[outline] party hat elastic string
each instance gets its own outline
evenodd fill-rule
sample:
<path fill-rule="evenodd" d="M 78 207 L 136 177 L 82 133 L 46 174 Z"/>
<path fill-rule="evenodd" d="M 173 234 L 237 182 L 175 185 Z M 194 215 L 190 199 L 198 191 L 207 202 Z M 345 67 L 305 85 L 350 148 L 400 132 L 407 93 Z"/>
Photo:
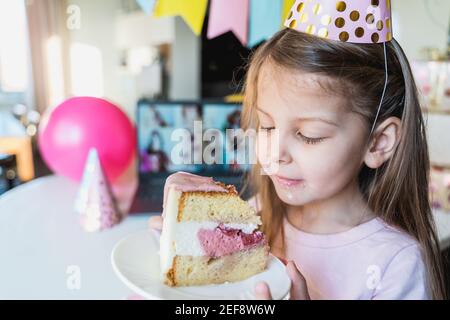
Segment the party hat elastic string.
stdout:
<path fill-rule="evenodd" d="M 387 60 L 386 45 L 387 44 L 383 43 L 384 51 L 385 75 L 385 81 L 383 90 L 381 98 L 377 111 L 374 121 L 372 125 L 372 128 L 370 132 L 369 137 L 370 138 L 375 128 L 378 118 L 384 99 L 385 93 L 387 88 L 388 80 L 388 67 Z"/>

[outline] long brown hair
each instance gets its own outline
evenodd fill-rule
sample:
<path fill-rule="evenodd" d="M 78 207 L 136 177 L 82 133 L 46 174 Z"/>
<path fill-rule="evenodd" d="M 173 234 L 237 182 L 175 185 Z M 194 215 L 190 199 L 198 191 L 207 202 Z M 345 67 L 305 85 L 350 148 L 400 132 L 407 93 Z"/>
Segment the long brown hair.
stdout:
<path fill-rule="evenodd" d="M 400 139 L 395 151 L 390 159 L 374 171 L 363 164 L 358 177 L 359 187 L 371 210 L 389 224 L 403 230 L 417 240 L 421 245 L 429 276 L 429 285 L 434 299 L 446 299 L 442 261 L 428 194 L 429 172 L 430 166 L 425 126 L 419 102 L 418 93 L 407 58 L 397 41 L 393 40 L 385 44 L 388 64 L 388 84 L 376 125 L 393 116 L 400 118 L 402 127 Z M 283 29 L 258 48 L 251 57 L 244 87 L 244 102 L 242 120 L 242 129 L 258 129 L 258 119 L 254 109 L 257 99 L 257 83 L 261 67 L 268 61 L 291 72 L 295 70 L 324 75 L 332 81 L 322 86 L 350 97 L 351 110 L 359 114 L 366 120 L 368 141 L 371 126 L 374 121 L 384 85 L 385 77 L 384 51 L 383 44 L 369 44 L 365 45 L 331 41 L 289 29 Z M 258 195 L 264 231 L 272 245 L 278 233 L 283 234 L 282 221 L 287 208 L 277 195 L 270 178 L 260 174 L 261 165 L 255 164 L 249 177 L 249 183 L 254 193 Z"/>

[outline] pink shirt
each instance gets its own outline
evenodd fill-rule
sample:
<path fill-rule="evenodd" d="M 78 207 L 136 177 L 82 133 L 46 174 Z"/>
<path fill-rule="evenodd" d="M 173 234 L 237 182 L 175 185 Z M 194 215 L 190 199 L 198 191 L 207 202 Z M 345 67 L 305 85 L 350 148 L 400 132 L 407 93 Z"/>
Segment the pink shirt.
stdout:
<path fill-rule="evenodd" d="M 418 242 L 404 232 L 391 227 L 378 217 L 342 233 L 323 235 L 306 233 L 297 229 L 284 218 L 286 258 L 294 261 L 305 278 L 311 299 L 429 299 L 430 295 L 428 291 L 426 270 Z"/>

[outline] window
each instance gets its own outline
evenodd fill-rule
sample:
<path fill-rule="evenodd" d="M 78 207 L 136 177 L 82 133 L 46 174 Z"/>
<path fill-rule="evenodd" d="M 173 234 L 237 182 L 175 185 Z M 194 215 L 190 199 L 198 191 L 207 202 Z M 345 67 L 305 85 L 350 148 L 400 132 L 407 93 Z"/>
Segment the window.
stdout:
<path fill-rule="evenodd" d="M 20 1 L 0 0 L 0 91 L 5 92 L 23 92 L 27 90 L 29 80 L 28 39 L 25 5 L 24 1 Z"/>

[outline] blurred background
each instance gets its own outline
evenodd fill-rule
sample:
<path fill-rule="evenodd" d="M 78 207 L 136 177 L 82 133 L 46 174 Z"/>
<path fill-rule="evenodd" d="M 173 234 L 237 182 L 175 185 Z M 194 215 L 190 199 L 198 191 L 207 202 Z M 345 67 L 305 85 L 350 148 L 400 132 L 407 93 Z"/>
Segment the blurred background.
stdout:
<path fill-rule="evenodd" d="M 239 113 L 240 93 L 245 72 L 245 63 L 251 52 L 271 34 L 267 33 L 259 39 L 243 44 L 233 32 L 226 32 L 213 38 L 207 36 L 210 7 L 206 9 L 203 26 L 196 35 L 183 17 L 175 14 L 157 17 L 152 13 L 154 1 L 114 0 L 0 0 L 0 194 L 20 183 L 51 173 L 40 157 L 36 144 L 38 128 L 43 115 L 69 97 L 78 96 L 103 97 L 116 104 L 135 122 L 138 106 L 146 101 L 235 102 L 233 108 L 211 116 L 225 121 L 234 112 Z M 434 168 L 440 175 L 450 167 L 450 64 L 450 29 L 449 24 L 450 2 L 443 0 L 392 0 L 394 35 L 404 49 L 412 64 L 429 124 L 430 150 Z M 437 201 L 435 205 L 449 207 L 448 198 Z M 289 7 L 293 0 L 279 0 L 282 6 Z M 442 192 L 441 182 L 437 181 L 434 186 Z M 147 138 L 153 133 L 145 132 Z M 141 148 L 147 148 L 148 141 Z"/>
<path fill-rule="evenodd" d="M 249 54 L 258 44 L 251 46 L 242 44 L 231 31 L 212 39 L 207 39 L 206 34 L 209 14 L 207 10 L 202 32 L 196 36 L 180 16 L 155 17 L 143 11 L 143 6 L 133 0 L 0 0 L 0 137 L 35 136 L 40 119 L 44 111 L 57 105 L 67 98 L 73 96 L 104 97 L 122 107 L 131 119 L 135 118 L 137 104 L 140 99 L 187 100 L 221 99 L 240 92 L 244 71 L 244 64 Z M 443 0 L 393 0 L 393 27 L 396 39 L 400 42 L 417 71 L 418 81 L 425 100 L 424 108 L 445 112 L 450 109 L 450 83 L 447 60 L 450 54 L 449 25 L 450 2 Z M 38 167 L 26 163 L 39 156 L 33 153 L 21 151 L 15 160 L 20 163 L 23 181 L 48 172 L 38 163 Z M 437 146 L 437 163 L 443 165 L 450 161 L 450 155 L 442 153 L 441 149 L 450 147 L 441 142 L 442 146 Z M 1 140 L 2 149 L 15 149 L 14 142 Z M 449 136 L 449 132 L 439 132 L 438 136 Z"/>
<path fill-rule="evenodd" d="M 198 27 L 188 16 L 169 10 L 157 17 L 153 12 L 156 1 L 148 0 L 0 0 L 0 196 L 0 215 L 9 211 L 13 216 L 29 198 L 36 200 L 36 206 L 31 201 L 23 212 L 36 208 L 47 211 L 39 201 L 45 195 L 58 191 L 61 195 L 59 211 L 70 210 L 77 187 L 60 180 L 46 180 L 48 189 L 36 184 L 26 192 L 12 194 L 21 184 L 51 175 L 52 171 L 43 159 L 38 144 L 39 128 L 44 125 L 50 112 L 68 98 L 82 96 L 104 98 L 118 106 L 137 128 L 137 159 L 131 165 L 137 168 L 140 184 L 145 184 L 147 193 L 142 199 L 157 197 L 153 212 L 160 212 L 163 182 L 170 172 L 184 170 L 205 173 L 205 167 L 194 166 L 184 167 L 171 163 L 168 155 L 171 147 L 169 136 L 174 128 L 184 127 L 192 131 L 192 120 L 203 119 L 206 127 L 219 128 L 223 134 L 226 128 L 238 128 L 242 98 L 241 93 L 246 63 L 250 53 L 281 27 L 283 19 L 294 0 L 264 0 L 279 9 L 270 27 L 261 34 L 255 34 L 254 30 L 262 30 L 261 25 L 249 25 L 249 39 L 243 39 L 238 30 L 217 33 L 212 37 L 208 32 L 209 21 L 212 16 L 211 1 L 207 2 L 203 24 Z M 438 225 L 443 235 L 442 244 L 445 249 L 450 243 L 450 0 L 392 0 L 394 36 L 404 49 L 411 63 L 421 95 L 423 111 L 426 118 L 432 165 L 430 191 Z M 227 182 L 240 183 L 241 173 L 248 168 L 240 166 L 233 160 L 227 165 L 207 174 L 216 176 Z M 115 196 L 135 194 L 119 186 Z M 249 6 L 250 22 L 254 13 L 268 15 L 274 12 L 255 12 L 255 7 Z M 235 150 L 239 141 L 234 141 L 223 149 Z M 63 144 L 74 137 L 61 135 Z M 144 180 L 150 172 L 151 181 Z M 185 13 L 191 9 L 186 4 Z"/>
<path fill-rule="evenodd" d="M 3 111 L 12 109 L 14 105 L 21 103 L 29 109 L 40 112 L 61 102 L 64 98 L 76 95 L 86 95 L 107 97 L 123 107 L 130 116 L 134 116 L 134 109 L 139 98 L 192 99 L 219 97 L 238 92 L 243 74 L 242 65 L 249 53 L 255 47 L 245 46 L 230 32 L 210 40 L 206 36 L 208 21 L 208 10 L 201 35 L 197 37 L 179 16 L 155 18 L 144 12 L 136 0 L 16 0 L 0 0 L 1 30 L 0 36 L 1 90 L 0 105 Z M 395 37 L 402 45 L 411 61 L 422 60 L 438 60 L 447 58 L 449 30 L 448 26 L 450 3 L 444 0 L 397 0 L 392 2 Z"/>

